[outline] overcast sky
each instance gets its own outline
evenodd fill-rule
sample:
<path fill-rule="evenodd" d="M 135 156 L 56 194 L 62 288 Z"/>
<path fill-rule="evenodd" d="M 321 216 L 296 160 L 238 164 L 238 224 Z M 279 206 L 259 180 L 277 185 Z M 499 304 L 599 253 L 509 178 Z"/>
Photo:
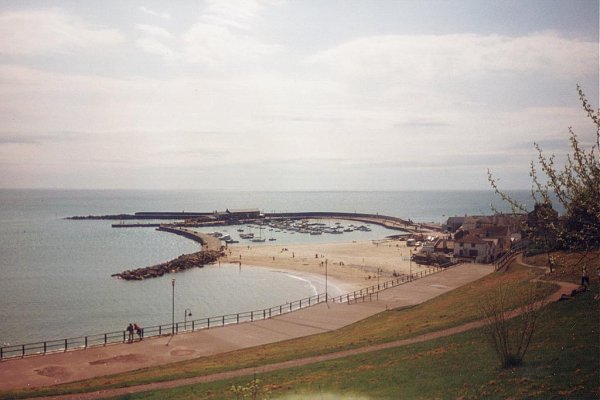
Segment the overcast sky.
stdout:
<path fill-rule="evenodd" d="M 50 1 L 4 0 L 0 4 L 0 187 L 288 190 L 490 189 L 485 171 L 490 167 L 505 188 L 529 188 L 529 162 L 536 157 L 532 142 L 538 142 L 548 153 L 565 154 L 568 150 L 568 126 L 572 126 L 584 142 L 593 142 L 596 133 L 581 110 L 575 84 L 581 84 L 595 107 L 598 103 L 599 45 L 599 1 L 506 1 L 277 0 L 217 1 Z"/>

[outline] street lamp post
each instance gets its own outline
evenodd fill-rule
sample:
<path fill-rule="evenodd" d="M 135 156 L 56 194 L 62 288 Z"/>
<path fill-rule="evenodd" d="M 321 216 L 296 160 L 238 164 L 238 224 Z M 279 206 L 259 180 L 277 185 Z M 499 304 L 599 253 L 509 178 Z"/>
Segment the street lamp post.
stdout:
<path fill-rule="evenodd" d="M 326 295 L 326 302 L 328 302 L 328 278 L 327 267 L 328 263 L 326 258 L 325 263 L 325 270 L 326 274 L 325 278 L 326 278 L 325 283 L 326 289 L 325 287 Z"/>
<path fill-rule="evenodd" d="M 175 319 L 174 315 L 175 305 L 174 299 L 175 289 L 175 279 L 172 279 L 172 335 L 176 334 L 175 333 Z"/>
<path fill-rule="evenodd" d="M 380 289 L 380 276 L 381 268 L 378 268 L 377 270 L 378 274 L 377 279 L 378 277 L 378 292 Z"/>
<path fill-rule="evenodd" d="M 184 330 L 187 330 L 187 317 L 190 316 L 191 318 L 192 314 L 191 309 L 187 308 L 184 311 Z"/>
<path fill-rule="evenodd" d="M 410 276 L 409 280 L 412 281 L 412 250 L 409 250 L 409 272 Z"/>

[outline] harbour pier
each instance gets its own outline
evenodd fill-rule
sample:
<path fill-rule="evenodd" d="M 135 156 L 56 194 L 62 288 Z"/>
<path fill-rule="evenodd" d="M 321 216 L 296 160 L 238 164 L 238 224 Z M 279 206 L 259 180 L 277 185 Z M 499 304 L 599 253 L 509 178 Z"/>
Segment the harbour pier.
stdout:
<path fill-rule="evenodd" d="M 114 274 L 111 276 L 126 280 L 140 280 L 159 277 L 165 274 L 177 272 L 199 267 L 216 262 L 223 255 L 220 240 L 210 235 L 203 233 L 191 231 L 185 228 L 164 225 L 160 225 L 156 230 L 177 234 L 198 242 L 203 246 L 201 251 L 180 256 L 173 260 L 153 266 L 124 271 L 120 273 Z"/>

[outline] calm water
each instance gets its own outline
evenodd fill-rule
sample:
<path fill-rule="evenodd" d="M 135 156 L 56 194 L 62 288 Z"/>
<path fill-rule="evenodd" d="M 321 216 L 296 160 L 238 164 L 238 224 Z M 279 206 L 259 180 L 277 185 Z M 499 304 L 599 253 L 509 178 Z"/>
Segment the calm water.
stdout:
<path fill-rule="evenodd" d="M 0 342 L 12 344 L 84 335 L 122 329 L 132 320 L 147 326 L 168 323 L 171 319 L 171 278 L 176 278 L 176 320 L 183 320 L 184 308 L 191 308 L 195 318 L 199 318 L 263 308 L 310 296 L 323 291 L 322 278 L 302 279 L 294 275 L 258 268 L 239 268 L 231 266 L 213 266 L 145 281 L 128 282 L 110 278 L 111 274 L 127 269 L 155 264 L 199 249 L 197 244 L 185 238 L 149 229 L 112 229 L 110 221 L 75 221 L 62 219 L 67 216 L 130 213 L 141 211 L 209 211 L 230 208 L 258 208 L 263 212 L 336 211 L 386 214 L 424 222 L 445 220 L 448 216 L 490 213 L 490 203 L 501 204 L 490 192 L 301 192 L 99 191 L 0 190 Z M 380 238 L 394 232 L 372 225 L 373 232 L 355 232 L 342 235 L 286 235 L 265 230 L 262 235 L 275 237 L 279 240 L 270 244 L 284 244 L 305 241 L 344 241 Z M 527 202 L 527 192 L 518 192 L 516 196 Z M 235 239 L 235 229 L 228 228 Z"/>

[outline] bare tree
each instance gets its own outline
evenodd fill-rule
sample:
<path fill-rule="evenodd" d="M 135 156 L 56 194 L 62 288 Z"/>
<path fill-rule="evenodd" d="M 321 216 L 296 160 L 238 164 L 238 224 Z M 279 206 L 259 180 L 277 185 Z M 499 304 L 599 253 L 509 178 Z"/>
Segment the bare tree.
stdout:
<path fill-rule="evenodd" d="M 573 130 L 569 127 L 571 153 L 567 155 L 563 167 L 558 167 L 555 155 L 546 156 L 539 144 L 533 143 L 538 153 L 537 164 L 531 161 L 530 174 L 532 181 L 531 195 L 540 213 L 530 221 L 526 229 L 531 239 L 544 242 L 548 251 L 555 249 L 582 250 L 587 252 L 600 246 L 600 163 L 599 159 L 600 143 L 600 109 L 594 110 L 586 98 L 582 88 L 577 88 L 583 109 L 593 124 L 596 131 L 596 141 L 586 149 Z M 488 169 L 488 179 L 493 189 L 500 197 L 511 205 L 514 211 L 529 212 L 526 208 L 500 189 L 497 182 Z M 559 203 L 566 212 L 558 220 L 554 217 L 552 209 L 553 201 Z"/>
<path fill-rule="evenodd" d="M 490 292 L 480 306 L 480 312 L 487 323 L 484 328 L 487 336 L 501 363 L 502 368 L 508 368 L 522 364 L 523 360 L 536 329 L 536 324 L 543 309 L 543 303 L 541 299 L 538 283 L 529 286 L 522 298 L 523 304 L 518 310 L 509 311 L 509 294 L 505 285 L 498 285 L 496 289 Z"/>
<path fill-rule="evenodd" d="M 531 162 L 530 175 L 532 182 L 531 194 L 535 205 L 534 210 L 528 214 L 525 230 L 534 245 L 542 247 L 548 256 L 548 266 L 552 268 L 551 251 L 561 249 L 584 250 L 583 260 L 590 250 L 600 248 L 600 109 L 596 110 L 589 104 L 582 89 L 577 85 L 577 90 L 584 110 L 592 122 L 596 131 L 596 141 L 586 149 L 570 126 L 568 130 L 571 152 L 567 155 L 563 166 L 559 167 L 555 155 L 546 156 L 540 145 L 533 143 L 538 154 L 537 162 Z M 524 294 L 523 305 L 519 311 L 508 311 L 508 294 L 505 286 L 501 285 L 495 291 L 491 292 L 481 306 L 481 313 L 487 321 L 486 330 L 488 337 L 504 368 L 521 364 L 533 336 L 540 313 L 543 308 L 533 284 Z M 513 208 L 513 212 L 529 212 L 526 208 L 500 189 L 496 180 L 488 170 L 488 179 L 495 192 Z M 553 201 L 561 205 L 565 213 L 559 217 L 553 208 Z M 508 321 L 513 314 L 517 314 L 514 320 Z"/>

